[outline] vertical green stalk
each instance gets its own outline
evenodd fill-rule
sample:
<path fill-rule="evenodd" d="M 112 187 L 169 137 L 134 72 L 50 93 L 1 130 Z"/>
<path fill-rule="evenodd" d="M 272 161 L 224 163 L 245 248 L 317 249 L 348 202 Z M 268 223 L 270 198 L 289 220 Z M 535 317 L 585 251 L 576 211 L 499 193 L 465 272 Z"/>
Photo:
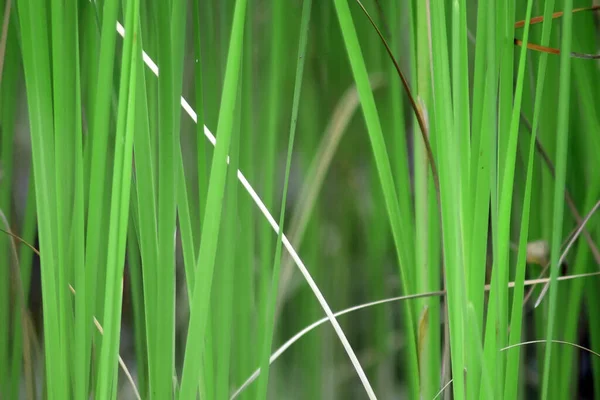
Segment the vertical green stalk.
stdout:
<path fill-rule="evenodd" d="M 412 283 L 407 280 L 408 273 L 405 271 L 412 266 L 407 263 L 407 244 L 402 241 L 404 237 L 396 191 L 392 176 L 391 169 L 380 122 L 370 85 L 368 75 L 349 7 L 346 0 L 334 0 L 337 14 L 352 70 L 357 87 L 366 124 L 385 200 L 386 208 L 388 214 L 394 241 L 397 259 L 399 263 L 402 287 L 405 293 L 410 293 L 413 287 Z M 414 317 L 411 306 L 405 303 L 404 311 L 405 329 L 408 351 L 407 368 L 409 372 L 409 392 L 411 398 L 418 398 L 419 386 L 418 368 L 415 336 Z"/>
<path fill-rule="evenodd" d="M 241 233 L 245 239 L 239 247 L 238 260 L 247 260 L 247 262 L 238 262 L 235 267 L 235 291 L 237 299 L 234 319 L 236 336 L 234 350 L 237 355 L 234 376 L 232 380 L 236 386 L 240 385 L 253 370 L 256 350 L 254 345 L 253 314 L 255 299 L 254 293 L 255 289 L 255 219 L 252 204 L 245 193 L 240 192 L 239 207 Z M 254 143 L 256 139 L 254 127 L 254 115 L 255 111 L 254 102 L 255 89 L 253 75 L 254 28 L 252 23 L 246 23 L 245 28 L 242 73 L 242 125 L 244 134 L 240 141 L 240 164 L 244 171 L 246 178 L 253 182 L 255 177 L 254 171 L 255 153 Z M 247 398 L 253 398 L 254 386 L 247 389 Z M 248 5 L 249 10 L 253 9 L 253 2 L 249 0 Z"/>
<path fill-rule="evenodd" d="M 181 382 L 180 399 L 195 398 L 200 374 L 203 347 L 209 313 L 209 307 L 217 241 L 220 228 L 221 212 L 221 201 L 224 192 L 226 169 L 226 159 L 230 145 L 241 62 L 246 6 L 246 0 L 236 0 L 223 93 L 221 103 L 217 133 L 217 141 L 211 169 L 206 207 L 201 236 L 205 239 L 201 241 L 194 290 L 195 294 L 192 299 L 190 320 Z"/>
<path fill-rule="evenodd" d="M 103 305 L 104 291 L 102 290 L 103 274 L 102 261 L 106 260 L 106 250 L 108 239 L 106 235 L 106 219 L 107 201 L 110 152 L 108 146 L 110 123 L 110 113 L 112 90 L 112 85 L 106 83 L 113 81 L 113 73 L 115 54 L 115 45 L 116 33 L 115 26 L 117 18 L 118 4 L 117 0 L 106 0 L 102 8 L 102 20 L 99 49 L 97 64 L 93 62 L 89 66 L 89 78 L 86 82 L 93 88 L 88 95 L 89 102 L 88 111 L 89 134 L 86 145 L 90 154 L 87 158 L 89 164 L 86 182 L 89 186 L 89 190 L 86 214 L 86 237 L 85 260 L 86 282 L 85 293 L 89 301 L 84 319 L 90 321 L 95 312 L 100 310 Z M 92 338 L 94 327 L 89 323 L 85 349 L 87 353 L 86 357 L 90 357 Z M 88 23 L 93 19 L 94 8 L 89 7 L 86 14 Z M 94 44 L 91 31 L 88 37 L 88 44 Z M 94 57 L 92 53 L 86 59 Z"/>
<path fill-rule="evenodd" d="M 179 148 L 180 104 L 183 51 L 184 44 L 183 35 L 185 28 L 185 2 L 180 1 L 161 2 L 158 11 L 158 64 L 160 68 L 160 74 L 158 79 L 159 113 L 158 152 L 158 206 L 157 210 L 158 244 L 158 260 L 156 296 L 158 300 L 156 304 L 157 324 L 150 328 L 156 330 L 156 342 L 150 344 L 156 353 L 156 374 L 153 378 L 156 384 L 155 394 L 159 398 L 169 398 L 173 396 L 173 388 L 172 375 L 174 370 L 175 320 L 174 310 L 175 294 L 175 241 L 177 184 L 185 185 L 177 180 L 176 152 Z"/>
<path fill-rule="evenodd" d="M 274 210 L 275 199 L 274 184 L 277 175 L 276 164 L 278 144 L 277 133 L 282 112 L 283 82 L 284 69 L 281 64 L 285 61 L 284 53 L 285 19 L 284 20 L 285 2 L 276 1 L 271 3 L 271 23 L 269 55 L 269 73 L 267 81 L 267 97 L 266 102 L 268 106 L 264 108 L 264 114 L 262 121 L 266 126 L 266 136 L 264 142 L 264 147 L 260 152 L 263 161 L 261 171 L 263 177 L 261 198 L 269 210 Z M 271 228 L 265 221 L 261 221 L 259 230 L 261 267 L 260 268 L 259 301 L 262 321 L 268 321 L 270 282 L 273 273 L 272 269 L 274 252 Z M 265 337 L 270 328 L 266 325 L 259 324 L 259 337 Z"/>
<path fill-rule="evenodd" d="M 133 298 L 134 320 L 139 388 L 142 396 L 151 394 L 156 384 L 154 380 L 156 364 L 154 351 L 151 346 L 155 341 L 156 294 L 158 262 L 158 243 L 156 212 L 156 201 L 157 185 L 156 162 L 151 135 L 152 129 L 150 106 L 156 99 L 156 94 L 152 87 L 154 81 L 147 79 L 146 70 L 142 63 L 136 65 L 138 79 L 136 83 L 136 129 L 133 143 L 135 176 L 133 181 L 132 204 L 130 212 L 134 213 L 131 219 L 136 231 L 136 244 L 133 240 L 131 232 L 129 236 L 131 242 L 128 248 L 128 256 Z M 142 42 L 147 43 L 140 27 L 135 51 L 142 52 Z M 139 17 L 144 21 L 143 16 Z"/>
<path fill-rule="evenodd" d="M 149 398 L 148 393 L 148 364 L 146 331 L 142 274 L 142 270 L 140 246 L 140 238 L 138 204 L 138 197 L 135 185 L 132 189 L 130 207 L 130 221 L 128 231 L 128 236 L 127 261 L 129 269 L 129 273 L 132 297 L 133 320 L 135 359 L 137 374 L 137 387 L 142 398 Z M 134 148 L 135 146 L 135 137 L 134 139 Z"/>
<path fill-rule="evenodd" d="M 539 56 L 539 63 L 537 77 L 535 87 L 536 90 L 534 104 L 534 108 L 532 124 L 532 132 L 537 132 L 538 126 L 541 120 L 545 120 L 547 117 L 540 117 L 541 113 L 544 108 L 543 99 L 544 101 L 544 94 L 546 70 L 548 58 L 548 53 L 541 53 Z M 544 15 L 544 23 L 543 21 L 541 40 L 537 43 L 543 46 L 548 46 L 551 30 L 552 23 L 551 16 L 554 10 L 554 0 L 549 0 L 545 2 Z M 546 214 L 544 209 L 542 212 L 541 224 L 546 224 Z M 541 326 L 539 323 L 541 321 L 536 321 L 536 333 L 539 333 Z M 538 358 L 538 367 L 542 368 L 541 358 Z M 545 200 L 541 207 L 542 209 L 547 202 Z M 536 353 L 541 355 L 541 350 Z M 542 134 L 543 130 L 539 133 Z M 546 347 L 552 346 L 551 344 Z"/>
<path fill-rule="evenodd" d="M 438 247 L 438 207 L 433 180 L 430 172 L 425 145 L 415 115 L 412 119 L 415 131 L 413 135 L 414 196 L 415 232 L 415 266 L 417 279 L 415 290 L 421 292 L 439 289 L 440 277 Z M 415 78 L 415 88 L 422 103 L 427 111 L 430 133 L 434 130 L 433 110 L 434 110 L 431 94 L 431 70 L 429 25 L 427 9 L 418 1 L 412 3 L 408 11 L 416 14 L 414 31 L 413 48 L 411 52 L 412 64 L 412 73 Z M 418 311 L 428 307 L 428 327 L 419 350 L 419 362 L 421 385 L 421 395 L 425 398 L 434 398 L 441 386 L 440 369 L 441 353 L 438 349 L 441 337 L 438 329 L 434 329 L 440 316 L 440 298 L 433 297 L 418 302 Z M 430 140 L 436 139 L 429 136 Z"/>
<path fill-rule="evenodd" d="M 310 16 L 312 0 L 304 0 L 303 4 L 298 52 L 292 110 L 288 143 L 288 148 L 282 201 L 279 220 L 279 228 L 275 256 L 273 263 L 273 270 L 268 302 L 265 306 L 265 311 L 263 339 L 261 351 L 261 373 L 258 379 L 258 385 L 257 394 L 258 398 L 267 398 L 267 387 L 269 372 L 269 360 L 273 338 L 275 309 L 279 284 L 279 279 L 281 262 L 282 242 L 282 236 L 284 228 L 287 194 L 291 164 L 292 153 L 294 142 L 300 97 L 302 85 L 307 41 L 310 24 Z"/>
<path fill-rule="evenodd" d="M 67 325 L 69 318 L 69 314 L 67 310 L 68 282 L 70 275 L 68 270 L 70 266 L 68 250 L 71 246 L 67 243 L 69 234 L 70 218 L 69 212 L 73 206 L 72 199 L 73 167 L 75 119 L 77 112 L 75 108 L 75 89 L 72 84 L 75 72 L 75 50 L 78 44 L 73 42 L 74 18 L 67 18 L 66 5 L 59 2 L 51 5 L 52 39 L 51 45 L 52 53 L 54 129 L 56 192 L 56 214 L 57 222 L 55 234 L 58 271 L 57 277 L 59 317 L 59 328 L 61 339 L 61 351 L 67 350 L 67 346 L 72 340 L 72 333 Z M 67 360 L 65 374 L 70 375 L 71 360 Z"/>
<path fill-rule="evenodd" d="M 536 132 L 532 132 L 530 138 L 529 152 L 527 164 L 527 174 L 519 239 L 519 250 L 515 278 L 515 285 L 510 322 L 509 345 L 515 344 L 521 339 L 522 333 L 523 296 L 524 287 L 526 256 L 526 247 L 529 234 L 529 220 L 531 197 L 534 153 L 535 149 Z M 518 130 L 521 108 L 521 102 L 526 61 L 527 57 L 527 47 L 523 46 L 520 53 L 520 57 L 516 89 L 515 88 L 516 97 L 512 116 L 510 141 L 517 141 Z M 519 377 L 520 350 L 518 346 L 507 354 L 506 373 L 505 377 L 504 398 L 517 398 Z M 526 21 L 530 21 L 533 1 L 529 0 L 527 6 Z M 524 43 L 528 43 L 529 25 L 526 25 L 523 39 Z"/>
<path fill-rule="evenodd" d="M 82 122 L 81 75 L 79 44 L 79 38 L 77 33 L 73 34 L 69 32 L 66 37 L 75 37 L 74 43 L 70 43 L 74 48 L 73 60 L 75 65 L 75 91 L 74 111 L 75 109 L 73 132 L 71 139 L 74 143 L 73 150 L 74 155 L 73 160 L 74 178 L 73 193 L 74 201 L 72 223 L 70 234 L 72 241 L 69 246 L 73 252 L 70 258 L 75 269 L 73 277 L 77 293 L 75 300 L 75 350 L 73 366 L 74 376 L 74 397 L 84 397 L 89 395 L 89 370 L 88 345 L 91 337 L 88 330 L 89 320 L 86 320 L 88 306 L 85 263 L 85 194 L 86 188 L 84 182 L 85 163 L 84 163 Z M 74 24 L 75 33 L 79 31 L 78 10 L 76 3 L 68 4 L 70 17 Z"/>
<path fill-rule="evenodd" d="M 411 186 L 409 167 L 409 159 L 407 145 L 407 134 L 405 126 L 405 118 L 402 89 L 394 63 L 386 59 L 387 71 L 389 86 L 389 99 L 391 110 L 391 134 L 393 138 L 393 147 L 391 158 L 395 161 L 393 168 L 396 179 L 396 186 L 399 195 L 398 199 L 401 215 L 406 216 L 403 223 L 406 225 L 404 241 L 411 244 L 410 249 L 414 248 L 411 242 L 413 238 L 412 234 L 415 221 L 412 215 L 412 206 L 409 187 Z M 390 2 L 389 9 L 385 14 L 390 16 L 386 20 L 392 33 L 389 43 L 398 60 L 398 56 L 404 50 L 401 46 L 400 37 L 397 33 L 401 27 L 399 19 L 403 12 L 396 2 Z M 412 265 L 415 259 L 414 253 L 410 252 L 408 262 Z M 422 137 L 417 131 L 419 145 L 422 145 Z M 377 43 L 378 39 L 372 35 L 371 36 Z M 412 272 L 413 280 L 416 274 Z M 418 271 L 423 269 L 417 267 Z"/>
<path fill-rule="evenodd" d="M 487 69 L 490 53 L 485 45 L 489 45 L 486 20 L 487 16 L 487 8 L 478 6 L 477 15 L 477 39 L 475 49 L 475 56 L 472 104 L 473 102 L 471 149 L 472 156 L 470 166 L 470 192 L 465 194 L 473 197 L 473 221 L 465 221 L 470 233 L 469 266 L 467 271 L 468 298 L 473 306 L 475 323 L 470 324 L 471 343 L 475 342 L 474 337 L 482 338 L 482 332 L 474 332 L 474 326 L 484 327 L 484 316 L 485 300 L 483 288 L 486 276 L 486 257 L 487 253 L 490 211 L 490 188 L 493 183 L 490 179 L 493 169 L 492 165 L 493 143 L 495 132 L 494 126 L 495 106 L 493 85 L 487 85 L 494 69 Z M 467 378 L 467 398 L 478 398 L 482 374 L 481 358 L 474 352 L 470 352 L 468 356 L 469 372 Z M 484 376 L 489 381 L 490 377 Z"/>
<path fill-rule="evenodd" d="M 452 12 L 452 77 L 454 130 L 459 136 L 460 148 L 460 159 L 462 176 L 463 209 L 465 213 L 472 209 L 471 202 L 471 197 L 467 195 L 470 191 L 469 166 L 471 162 L 469 111 L 469 80 L 466 13 L 466 0 L 453 1 Z M 465 246 L 468 247 L 470 243 L 470 232 L 465 231 Z"/>
<path fill-rule="evenodd" d="M 204 97 L 202 73 L 203 62 L 201 40 L 202 36 L 200 31 L 201 23 L 200 19 L 201 15 L 198 1 L 192 2 L 194 18 L 193 28 L 194 36 L 194 63 L 195 103 L 195 109 L 197 117 L 196 126 L 197 153 L 198 173 L 198 230 L 204 218 L 204 202 L 206 198 L 206 192 L 208 185 L 208 151 L 204 133 L 205 118 L 204 117 Z M 199 243 L 199 231 L 197 231 L 194 239 L 195 248 Z M 186 275 L 186 279 L 193 283 L 193 278 Z M 206 61 L 207 64 L 212 61 Z"/>
<path fill-rule="evenodd" d="M 134 149 L 135 187 L 133 200 L 137 203 L 135 209 L 138 228 L 138 237 L 141 262 L 140 290 L 143 294 L 144 317 L 144 350 L 147 362 L 147 385 L 144 389 L 152 393 L 155 385 L 156 367 L 155 352 L 152 346 L 155 342 L 156 308 L 156 296 L 158 261 L 158 240 L 156 214 L 156 198 L 157 188 L 156 163 L 151 134 L 150 106 L 156 98 L 155 92 L 148 87 L 146 71 L 143 65 L 139 64 L 136 68 L 138 68 L 137 97 L 140 101 L 136 101 L 137 113 L 136 128 L 133 145 Z M 141 40 L 142 36 L 140 31 L 137 51 L 141 51 Z M 132 274 L 136 273 L 132 264 Z M 132 283 L 137 277 L 132 276 Z"/>
<path fill-rule="evenodd" d="M 547 398 L 549 385 L 550 371 L 550 364 L 553 344 L 549 341 L 553 339 L 557 296 L 557 279 L 559 268 L 558 261 L 560 257 L 560 247 L 562 239 L 562 234 L 564 207 L 564 192 L 566 176 L 566 167 L 568 144 L 570 87 L 571 83 L 571 64 L 572 12 L 573 4 L 572 0 L 565 0 L 564 13 L 562 24 L 562 31 L 560 66 L 558 110 L 558 120 L 556 132 L 556 174 L 554 192 L 553 228 L 552 232 L 550 274 L 549 313 L 547 325 L 547 330 L 542 387 L 542 398 Z"/>
<path fill-rule="evenodd" d="M 119 344 L 119 334 L 121 321 L 122 281 L 125 253 L 125 249 L 127 230 L 131 183 L 133 139 L 134 134 L 136 110 L 135 106 L 136 94 L 137 63 L 142 61 L 136 45 L 139 19 L 139 0 L 134 0 L 127 4 L 126 22 L 125 27 L 131 33 L 125 36 L 119 95 L 119 105 L 115 149 L 115 160 L 113 180 L 111 195 L 109 243 L 108 247 L 104 313 L 102 320 L 104 328 L 104 335 L 100 352 L 100 357 L 98 373 L 98 383 L 96 387 L 96 398 L 111 398 L 111 394 L 115 393 L 116 384 L 113 380 L 116 375 Z"/>
<path fill-rule="evenodd" d="M 29 109 L 33 166 L 36 188 L 36 200 L 38 219 L 40 248 L 42 256 L 40 257 L 45 329 L 44 342 L 45 348 L 47 392 L 50 398 L 69 398 L 69 378 L 66 373 L 66 354 L 63 350 L 59 321 L 60 315 L 56 277 L 58 268 L 55 250 L 56 204 L 54 166 L 54 125 L 52 111 L 52 97 L 48 30 L 46 9 L 26 0 L 21 0 L 17 2 L 21 29 L 21 42 Z"/>
<path fill-rule="evenodd" d="M 482 28 L 485 32 L 486 69 L 484 91 L 485 113 L 481 125 L 483 138 L 480 147 L 480 152 L 485 144 L 491 146 L 488 176 L 490 189 L 492 245 L 492 254 L 498 254 L 499 195 L 498 158 L 497 136 L 498 132 L 497 99 L 498 95 L 498 69 L 496 19 L 496 13 L 493 7 L 482 8 L 487 12 L 481 19 L 483 24 Z M 489 381 L 494 382 L 493 387 L 495 396 L 501 396 L 500 382 L 504 382 L 499 379 L 497 341 L 499 310 L 498 298 L 495 293 L 505 289 L 499 287 L 499 280 L 493 277 L 498 274 L 496 266 L 498 261 L 494 260 L 492 274 L 492 287 L 489 295 L 484 340 L 484 359 L 486 364 L 484 367 L 488 374 Z"/>
<path fill-rule="evenodd" d="M 513 168 L 505 164 L 510 161 L 510 155 L 507 154 L 510 138 L 507 134 L 510 129 L 513 106 L 514 66 L 514 31 L 515 11 L 514 0 L 503 0 L 496 2 L 495 15 L 496 13 L 496 47 L 499 57 L 499 82 L 498 115 L 498 146 L 497 150 L 498 160 L 498 169 L 499 177 L 503 176 L 505 167 Z M 499 188 L 501 191 L 503 182 L 500 177 Z"/>
<path fill-rule="evenodd" d="M 508 310 L 509 300 L 507 287 L 509 274 L 510 252 L 510 232 L 511 214 L 514 192 L 514 176 L 521 106 L 522 91 L 526 59 L 525 46 L 521 52 L 521 57 L 519 65 L 519 74 L 517 80 L 516 95 L 513 107 L 509 133 L 504 147 L 502 136 L 504 123 L 502 122 L 503 114 L 500 115 L 499 127 L 500 131 L 498 141 L 499 157 L 498 161 L 500 202 L 499 202 L 498 239 L 498 251 L 494 253 L 494 268 L 491 281 L 494 286 L 490 295 L 498 308 L 496 319 L 497 326 L 496 339 L 496 346 L 502 348 L 506 346 L 508 329 Z M 508 74 L 501 74 L 501 100 L 504 92 L 508 91 L 512 94 L 512 73 Z M 497 360 L 496 369 L 496 377 L 501 381 L 505 380 L 504 358 L 502 354 Z M 511 385 L 515 385 L 515 377 L 511 376 L 507 382 Z M 522 230 L 522 240 L 526 240 L 527 232 Z M 524 39 L 527 40 L 529 31 L 527 27 Z M 497 391 L 502 391 L 501 386 L 497 385 Z M 508 65 L 502 64 L 502 68 L 508 68 Z M 526 202 L 524 211 L 529 208 Z M 501 101 L 500 108 L 501 112 L 503 106 Z M 509 80 L 505 75 L 511 76 Z M 526 197 L 525 202 L 530 201 Z"/>
<path fill-rule="evenodd" d="M 11 187 L 13 179 L 14 148 L 16 105 L 15 101 L 17 84 L 20 77 L 18 66 L 18 43 L 16 39 L 15 20 L 9 16 L 10 22 L 7 41 L 0 89 L 0 122 L 2 129 L 2 133 L 0 137 L 1 148 L 0 159 L 0 210 L 3 211 L 12 226 L 16 226 L 16 221 L 12 221 L 10 210 L 12 206 L 12 194 Z M 18 375 L 11 371 L 11 363 L 9 355 L 10 323 L 5 323 L 0 329 L 0 393 L 9 394 L 12 381 L 20 379 L 20 367 Z M 11 307 L 10 290 L 11 284 L 11 265 L 14 261 L 9 256 L 0 258 L 0 305 L 0 321 L 9 321 Z M 20 314 L 20 306 L 15 306 L 13 314 L 13 322 L 14 328 L 13 341 L 20 342 L 21 333 Z M 10 255 L 10 237 L 0 239 L 0 253 Z M 21 358 L 21 346 L 13 345 L 13 360 Z"/>
<path fill-rule="evenodd" d="M 224 219 L 224 228 L 221 232 L 221 266 L 215 273 L 215 289 L 213 293 L 213 306 L 211 310 L 214 320 L 214 340 L 216 344 L 215 389 L 214 398 L 226 398 L 229 394 L 230 370 L 236 358 L 231 359 L 231 351 L 233 331 L 232 324 L 235 293 L 233 284 L 235 276 L 236 252 L 232 251 L 240 239 L 237 223 L 238 219 L 238 195 L 237 191 L 238 185 L 237 179 L 240 132 L 241 82 L 238 91 L 235 124 L 232 136 L 229 167 L 227 173 L 226 189 L 224 201 L 225 214 Z"/>
<path fill-rule="evenodd" d="M 461 222 L 469 217 L 462 215 L 463 206 L 461 198 L 465 195 L 460 189 L 465 187 L 463 183 L 464 177 L 458 157 L 460 139 L 458 135 L 465 133 L 455 131 L 455 125 L 451 99 L 450 78 L 445 15 L 445 8 L 441 1 L 432 5 L 430 24 L 432 39 L 433 89 L 436 130 L 433 134 L 437 135 L 437 154 L 439 159 L 441 212 L 445 271 L 447 294 L 448 320 L 450 332 L 450 346 L 453 377 L 453 389 L 455 398 L 463 398 L 465 394 L 465 379 L 464 370 L 466 359 L 466 349 L 465 318 L 467 318 L 464 253 L 464 230 Z"/>
<path fill-rule="evenodd" d="M 494 69 L 488 67 L 491 60 L 487 58 L 494 52 L 488 52 L 488 25 L 486 21 L 490 7 L 477 7 L 477 38 L 475 46 L 473 89 L 472 101 L 473 111 L 471 116 L 472 132 L 471 142 L 470 185 L 470 194 L 473 198 L 473 221 L 465 221 L 470 230 L 469 266 L 467 271 L 468 297 L 474 309 L 475 324 L 471 324 L 470 334 L 482 338 L 482 332 L 473 332 L 473 325 L 484 327 L 484 316 L 485 300 L 483 288 L 486 275 L 486 251 L 488 244 L 490 197 L 490 187 L 493 183 L 490 179 L 492 169 L 493 137 L 495 133 L 495 90 L 488 83 Z M 470 352 L 468 362 L 471 367 L 467 377 L 467 398 L 474 398 L 478 397 L 482 372 L 482 367 L 479 363 L 481 359 L 477 356 L 476 352 Z"/>
<path fill-rule="evenodd" d="M 468 283 L 466 279 L 475 268 L 481 268 L 481 265 L 472 265 L 468 256 L 469 249 L 473 248 L 473 233 L 470 228 L 473 218 L 474 205 L 471 194 L 472 192 L 470 179 L 471 151 L 471 133 L 469 121 L 469 80 L 466 8 L 466 0 L 452 2 L 452 92 L 454 131 L 459 143 L 460 170 L 459 172 L 461 185 L 458 199 L 462 207 L 460 215 L 460 223 L 462 234 L 461 252 L 465 262 L 463 269 L 463 273 L 458 275 L 458 279 L 463 281 L 464 289 L 468 289 Z M 464 359 L 466 371 L 471 371 L 475 382 L 478 376 L 475 358 L 468 355 L 476 352 L 466 353 Z M 475 337 L 470 330 L 464 333 L 465 339 L 478 344 Z M 455 378 L 459 370 L 453 370 Z M 446 265 L 447 276 L 450 266 Z M 463 315 L 463 324 L 465 322 L 466 315 Z M 470 373 L 467 378 L 471 378 Z"/>

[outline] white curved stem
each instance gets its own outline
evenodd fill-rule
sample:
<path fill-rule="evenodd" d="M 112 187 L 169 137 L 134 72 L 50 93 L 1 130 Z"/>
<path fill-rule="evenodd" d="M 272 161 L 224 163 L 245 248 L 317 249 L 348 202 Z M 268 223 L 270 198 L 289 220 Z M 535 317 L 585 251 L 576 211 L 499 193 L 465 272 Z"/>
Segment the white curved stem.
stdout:
<path fill-rule="evenodd" d="M 341 327 L 335 318 L 331 309 L 304 264 L 286 236 L 282 233 L 282 242 L 307 282 L 326 314 L 349 357 L 368 395 L 369 399 L 376 400 L 376 397 L 367 377 Z M 249 194 L 264 216 L 272 227 L 276 234 L 279 234 L 279 226 L 258 195 L 239 169 L 237 175 L 238 179 Z M 143 51 L 143 61 L 158 78 L 159 72 L 158 65 Z M 192 119 L 197 124 L 197 114 L 183 97 L 181 97 L 181 106 Z M 214 147 L 216 143 L 216 138 L 204 124 L 204 134 Z M 123 38 L 125 34 L 124 27 L 117 21 L 117 31 Z M 227 162 L 229 165 L 229 157 L 227 157 Z"/>

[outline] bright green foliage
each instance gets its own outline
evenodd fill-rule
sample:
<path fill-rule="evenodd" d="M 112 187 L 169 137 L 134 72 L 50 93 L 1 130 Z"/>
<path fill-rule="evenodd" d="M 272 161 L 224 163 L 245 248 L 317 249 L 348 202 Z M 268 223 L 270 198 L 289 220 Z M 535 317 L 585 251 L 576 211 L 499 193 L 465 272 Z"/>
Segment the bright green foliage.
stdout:
<path fill-rule="evenodd" d="M 564 280 L 564 275 L 596 274 L 600 264 L 597 216 L 586 217 L 599 203 L 600 72 L 592 54 L 598 49 L 596 10 L 576 10 L 592 2 L 566 0 L 524 1 L 235 0 L 209 1 L 59 1 L 3 0 L 0 5 L 0 346 L 0 398 L 195 399 L 283 399 L 442 398 L 450 394 L 459 399 L 578 398 L 588 381 L 600 388 L 600 361 L 579 348 L 559 344 L 559 340 L 599 349 L 598 276 Z M 550 284 L 530 284 L 543 271 Z M 547 243 L 535 254 L 535 240 Z M 571 231 L 577 235 L 565 254 Z M 558 49 L 549 54 L 536 45 Z"/>

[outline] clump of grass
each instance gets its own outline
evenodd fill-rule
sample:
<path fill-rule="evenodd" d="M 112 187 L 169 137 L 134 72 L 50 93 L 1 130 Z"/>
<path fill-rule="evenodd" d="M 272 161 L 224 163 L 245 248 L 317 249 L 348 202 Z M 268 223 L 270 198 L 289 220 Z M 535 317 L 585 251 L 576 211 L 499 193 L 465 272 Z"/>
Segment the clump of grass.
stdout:
<path fill-rule="evenodd" d="M 594 217 L 600 192 L 595 161 L 598 152 L 597 69 L 593 63 L 596 44 L 594 7 L 574 8 L 572 1 L 477 3 L 473 1 L 384 3 L 352 0 L 279 2 L 247 1 L 177 2 L 34 3 L 24 0 L 1 4 L 0 69 L 0 211 L 7 217 L 0 242 L 0 320 L 11 322 L 0 327 L 0 398 L 42 394 L 47 398 L 120 397 L 128 387 L 133 398 L 297 398 L 381 398 L 437 398 L 451 391 L 456 398 L 573 398 L 580 378 L 600 386 L 600 365 L 595 358 L 590 376 L 572 365 L 586 354 L 594 358 L 600 344 L 598 317 L 588 305 L 597 301 L 598 232 Z M 30 299 L 41 295 L 43 307 L 39 350 L 27 317 L 40 318 Z M 22 138 L 30 139 L 31 167 L 22 162 Z M 29 293 L 37 267 L 40 273 L 41 293 Z M 28 187 L 26 204 L 16 200 L 18 187 Z M 577 344 L 579 330 L 587 333 L 589 345 Z M 26 112 L 13 100 L 26 93 Z M 531 243 L 549 243 L 540 255 Z M 334 331 L 315 328 L 330 322 Z M 529 351 L 521 346 L 543 343 Z M 16 178 L 31 175 L 25 184 Z"/>

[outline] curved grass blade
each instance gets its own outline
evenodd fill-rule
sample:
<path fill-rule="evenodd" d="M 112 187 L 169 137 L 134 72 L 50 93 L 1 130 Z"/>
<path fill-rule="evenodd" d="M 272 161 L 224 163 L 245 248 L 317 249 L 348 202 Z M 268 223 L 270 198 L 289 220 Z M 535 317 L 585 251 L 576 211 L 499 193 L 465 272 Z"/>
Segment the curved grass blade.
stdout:
<path fill-rule="evenodd" d="M 416 102 L 411 91 L 407 80 L 401 70 L 387 42 L 379 29 L 365 8 L 359 0 L 355 0 L 359 5 L 380 37 L 392 62 L 393 62 L 404 87 L 418 122 L 424 144 L 426 148 L 427 156 L 432 172 L 434 179 L 434 183 L 436 187 L 436 193 L 438 197 L 438 204 L 439 202 L 439 176 L 430 143 L 429 138 L 429 128 L 424 111 Z"/>
<path fill-rule="evenodd" d="M 600 354 L 590 349 L 575 343 L 568 342 L 560 340 L 552 339 L 544 339 L 540 340 L 536 340 L 518 343 L 504 348 L 500 349 L 500 351 L 505 351 L 516 347 L 523 346 L 531 344 L 548 343 L 548 342 L 558 344 L 562 344 L 571 346 L 588 352 L 593 355 L 600 358 Z"/>

